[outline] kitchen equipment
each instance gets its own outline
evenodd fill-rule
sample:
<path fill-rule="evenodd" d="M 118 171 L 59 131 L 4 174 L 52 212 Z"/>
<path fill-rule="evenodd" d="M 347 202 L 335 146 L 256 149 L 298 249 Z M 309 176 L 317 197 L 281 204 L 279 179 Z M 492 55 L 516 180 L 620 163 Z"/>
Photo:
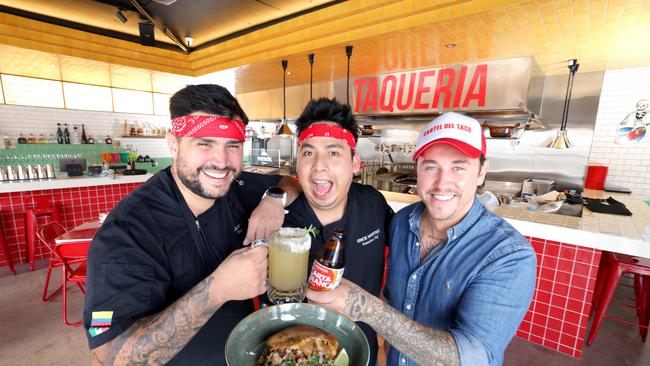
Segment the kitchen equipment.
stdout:
<path fill-rule="evenodd" d="M 21 166 L 22 165 L 17 165 L 16 168 L 16 179 L 20 180 L 24 180 L 27 179 L 27 173 L 25 167 Z"/>
<path fill-rule="evenodd" d="M 13 166 L 6 166 L 6 171 L 7 181 L 12 181 L 17 179 L 17 172 L 15 167 Z"/>
<path fill-rule="evenodd" d="M 66 165 L 65 170 L 67 173 L 69 177 L 82 176 L 84 171 L 81 164 L 71 163 Z"/>
<path fill-rule="evenodd" d="M 86 170 L 86 159 L 84 158 L 61 158 L 63 159 L 59 159 L 59 163 L 60 171 L 63 172 L 67 171 L 67 165 L 72 164 L 76 164 L 80 166 L 81 172 L 82 172 Z M 108 162 L 110 162 L 111 157 L 109 152 L 108 155 L 104 156 L 104 158 L 108 158 Z"/>
<path fill-rule="evenodd" d="M 319 328 L 333 335 L 340 342 L 340 347 L 345 348 L 350 358 L 349 366 L 367 366 L 370 358 L 370 352 L 368 342 L 361 328 L 348 318 L 335 312 L 316 305 L 304 303 L 291 303 L 266 307 L 249 315 L 238 323 L 228 337 L 225 348 L 226 365 L 255 365 L 258 358 L 264 350 L 264 344 L 267 338 L 281 330 L 296 325 L 305 325 Z"/>
<path fill-rule="evenodd" d="M 361 134 L 365 136 L 369 136 L 373 135 L 374 132 L 373 127 L 371 124 L 366 124 L 365 126 L 364 124 L 361 130 Z"/>
<path fill-rule="evenodd" d="M 27 179 L 31 180 L 38 179 L 38 176 L 33 166 L 29 164 L 25 166 L 26 176 L 27 174 Z"/>
<path fill-rule="evenodd" d="M 130 170 L 124 170 L 123 175 L 143 175 L 147 173 L 147 170 L 143 169 L 132 169 Z"/>
<path fill-rule="evenodd" d="M 553 185 L 554 181 L 550 180 L 534 179 L 528 179 L 523 182 L 522 187 L 522 198 L 526 198 L 534 195 L 538 196 L 547 193 L 551 190 L 551 186 Z"/>
<path fill-rule="evenodd" d="M 568 138 L 567 131 L 567 125 L 568 115 L 572 91 L 575 74 L 580 66 L 577 62 L 577 59 L 570 59 L 568 62 L 568 66 L 570 73 L 568 79 L 561 123 L 561 126 L 555 138 L 548 147 L 559 149 L 571 148 L 573 145 Z"/>
<path fill-rule="evenodd" d="M 43 164 L 39 164 L 35 165 L 36 174 L 37 174 L 39 179 L 43 179 L 46 178 L 46 174 L 45 169 Z"/>
<path fill-rule="evenodd" d="M 45 164 L 45 177 L 49 179 L 53 179 L 56 177 L 53 166 L 50 164 Z"/>
<path fill-rule="evenodd" d="M 92 176 L 100 175 L 102 171 L 102 167 L 99 165 L 92 165 L 88 167 L 88 171 Z"/>
<path fill-rule="evenodd" d="M 491 124 L 487 122 L 483 122 L 483 127 L 489 129 L 490 136 L 493 137 L 507 138 L 511 137 L 515 129 L 521 126 L 518 122 L 513 125 L 497 125 Z"/>

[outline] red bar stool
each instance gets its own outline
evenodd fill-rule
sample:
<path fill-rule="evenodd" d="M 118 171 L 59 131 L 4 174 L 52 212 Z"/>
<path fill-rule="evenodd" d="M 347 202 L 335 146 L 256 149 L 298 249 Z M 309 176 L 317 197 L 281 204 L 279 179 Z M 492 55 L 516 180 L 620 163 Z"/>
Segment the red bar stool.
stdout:
<path fill-rule="evenodd" d="M 4 235 L 4 230 L 2 230 L 2 225 L 0 225 L 0 251 L 4 256 L 7 262 L 10 271 L 16 276 L 16 272 L 14 267 L 13 262 L 7 247 Z"/>
<path fill-rule="evenodd" d="M 27 207 L 25 211 L 25 233 L 30 270 L 34 271 L 35 251 L 35 246 L 36 242 L 35 237 L 38 217 L 49 216 L 50 220 L 60 222 L 58 211 L 56 206 L 50 196 L 25 196 L 26 206 L 31 204 L 31 207 Z"/>
<path fill-rule="evenodd" d="M 643 258 L 604 251 L 598 276 L 597 284 L 592 303 L 595 309 L 595 313 L 591 327 L 587 339 L 587 345 L 591 345 L 595 339 L 605 317 L 625 323 L 638 326 L 640 331 L 642 341 L 645 342 L 647 335 L 650 322 L 650 259 Z M 607 314 L 607 309 L 611 302 L 619 282 L 622 276 L 628 273 L 634 276 L 635 303 L 636 313 L 640 323 L 635 323 L 622 319 Z"/>

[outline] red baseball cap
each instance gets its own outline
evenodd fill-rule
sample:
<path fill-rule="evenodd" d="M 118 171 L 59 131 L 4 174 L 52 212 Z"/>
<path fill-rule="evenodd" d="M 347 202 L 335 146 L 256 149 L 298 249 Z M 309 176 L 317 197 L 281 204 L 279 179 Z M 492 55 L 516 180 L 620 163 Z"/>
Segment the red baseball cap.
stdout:
<path fill-rule="evenodd" d="M 447 112 L 436 118 L 426 125 L 420 134 L 416 143 L 415 152 L 412 160 L 416 160 L 426 149 L 435 144 L 447 144 L 453 146 L 469 158 L 476 159 L 486 154 L 486 143 L 482 127 L 476 119 L 460 114 L 453 112 Z"/>

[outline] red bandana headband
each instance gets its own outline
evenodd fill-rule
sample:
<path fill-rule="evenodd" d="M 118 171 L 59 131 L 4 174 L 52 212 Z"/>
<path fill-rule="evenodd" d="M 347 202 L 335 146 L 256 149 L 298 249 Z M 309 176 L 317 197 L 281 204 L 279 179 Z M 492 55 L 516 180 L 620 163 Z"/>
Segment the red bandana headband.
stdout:
<path fill-rule="evenodd" d="M 298 145 L 309 139 L 313 137 L 330 137 L 342 140 L 354 151 L 356 147 L 356 143 L 353 136 L 351 132 L 347 130 L 337 126 L 326 124 L 318 123 L 320 124 L 313 124 L 304 130 L 302 132 L 299 136 Z"/>
<path fill-rule="evenodd" d="M 234 119 L 212 116 L 197 116 L 190 115 L 174 118 L 172 121 L 172 132 L 175 136 L 182 137 L 218 137 L 235 139 L 243 142 L 245 139 L 245 125 L 242 121 Z"/>

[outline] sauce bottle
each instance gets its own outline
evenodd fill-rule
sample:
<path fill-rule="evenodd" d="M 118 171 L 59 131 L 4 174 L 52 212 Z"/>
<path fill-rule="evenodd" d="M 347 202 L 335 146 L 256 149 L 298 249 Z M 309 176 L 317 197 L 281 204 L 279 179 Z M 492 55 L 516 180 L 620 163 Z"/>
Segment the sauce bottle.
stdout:
<path fill-rule="evenodd" d="M 308 282 L 308 286 L 315 291 L 329 291 L 335 289 L 339 285 L 345 269 L 345 244 L 343 240 L 344 232 L 342 229 L 336 229 L 330 240 L 325 243 L 318 251 L 312 266 L 312 271 Z"/>

